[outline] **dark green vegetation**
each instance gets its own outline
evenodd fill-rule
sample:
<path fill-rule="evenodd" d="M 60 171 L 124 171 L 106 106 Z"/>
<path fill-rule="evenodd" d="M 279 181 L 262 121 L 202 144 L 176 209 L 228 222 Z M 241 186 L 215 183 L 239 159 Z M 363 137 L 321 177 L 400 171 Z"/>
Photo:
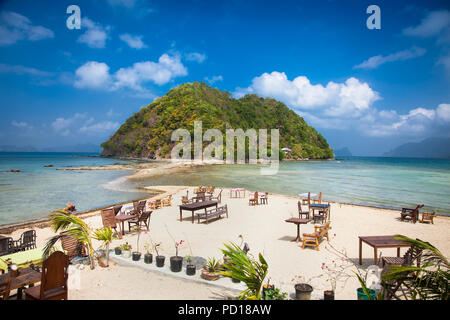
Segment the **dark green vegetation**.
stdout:
<path fill-rule="evenodd" d="M 240 99 L 234 99 L 230 93 L 209 87 L 204 83 L 193 82 L 181 85 L 171 90 L 167 94 L 141 110 L 128 119 L 116 132 L 110 139 L 102 144 L 103 156 L 122 156 L 152 158 L 169 158 L 171 149 L 177 143 L 171 141 L 171 133 L 180 127 L 189 130 L 193 139 L 194 121 L 202 121 L 203 132 L 213 127 L 224 133 L 224 159 L 225 157 L 225 129 L 267 129 L 270 137 L 270 129 L 280 128 L 280 148 L 287 147 L 292 148 L 292 154 L 286 156 L 295 159 L 309 158 L 314 159 L 324 159 L 333 157 L 333 152 L 324 137 L 309 125 L 298 115 L 282 103 L 270 98 L 262 98 L 256 95 L 247 95 Z M 205 141 L 204 146 L 210 143 Z M 267 145 L 270 146 L 270 138 Z M 284 153 L 280 151 L 282 158 Z"/>

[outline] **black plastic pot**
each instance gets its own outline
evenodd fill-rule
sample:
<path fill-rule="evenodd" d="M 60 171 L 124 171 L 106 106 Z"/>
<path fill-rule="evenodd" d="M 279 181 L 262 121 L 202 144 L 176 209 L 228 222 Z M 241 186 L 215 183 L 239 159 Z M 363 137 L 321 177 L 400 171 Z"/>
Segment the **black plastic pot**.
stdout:
<path fill-rule="evenodd" d="M 233 278 L 231 278 L 232 282 L 235 283 L 240 283 L 240 280 Z"/>
<path fill-rule="evenodd" d="M 149 264 L 151 264 L 153 260 L 153 255 L 151 254 L 146 254 L 148 253 L 144 254 L 144 263 Z"/>
<path fill-rule="evenodd" d="M 177 256 L 173 256 L 171 257 L 170 258 L 170 268 L 172 272 L 181 272 L 182 268 L 182 265 L 183 257 Z"/>
<path fill-rule="evenodd" d="M 164 266 L 165 256 L 158 255 L 157 257 L 156 255 L 156 266 L 158 267 L 162 267 Z"/>
<path fill-rule="evenodd" d="M 335 300 L 334 297 L 334 291 L 330 290 L 326 290 L 325 292 L 324 290 L 324 300 Z"/>
<path fill-rule="evenodd" d="M 132 260 L 135 261 L 139 261 L 141 257 L 141 253 L 139 252 L 132 252 Z"/>
<path fill-rule="evenodd" d="M 308 285 L 310 284 L 303 283 L 299 283 L 294 286 L 295 287 L 296 295 L 296 300 L 310 300 L 311 294 L 311 293 L 313 290 L 312 286 Z"/>
<path fill-rule="evenodd" d="M 196 266 L 191 264 L 187 264 L 189 265 L 186 265 L 186 274 L 190 276 L 192 276 L 196 274 Z"/>
<path fill-rule="evenodd" d="M 115 254 L 117 255 L 121 255 L 122 252 L 121 248 L 115 248 Z"/>

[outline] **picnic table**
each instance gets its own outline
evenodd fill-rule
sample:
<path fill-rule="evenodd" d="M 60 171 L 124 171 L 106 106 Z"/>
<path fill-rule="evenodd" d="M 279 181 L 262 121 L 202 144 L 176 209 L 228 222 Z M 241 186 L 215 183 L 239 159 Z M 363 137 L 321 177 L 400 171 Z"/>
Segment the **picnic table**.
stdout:
<path fill-rule="evenodd" d="M 18 290 L 17 297 L 18 295 L 18 299 L 22 299 L 22 288 L 26 286 L 33 287 L 35 283 L 41 282 L 41 273 L 32 269 L 28 267 L 20 270 L 18 276 L 14 277 L 10 277 L 10 273 L 0 274 L 0 284 L 7 282 L 8 278 L 12 279 L 11 280 L 10 285 L 10 291 L 16 289 Z"/>
<path fill-rule="evenodd" d="M 297 225 L 297 237 L 294 239 L 290 241 L 295 242 L 303 241 L 302 240 L 300 236 L 300 225 L 302 224 L 306 224 L 311 221 L 313 220 L 311 219 L 294 218 L 296 217 L 292 218 L 290 218 L 285 220 L 285 222 L 292 223 Z"/>
<path fill-rule="evenodd" d="M 363 242 L 370 246 L 374 248 L 374 265 L 378 265 L 378 257 L 377 250 L 380 248 L 397 248 L 397 257 L 400 257 L 400 248 L 405 247 L 410 247 L 411 245 L 407 243 L 400 240 L 396 240 L 394 235 L 384 235 L 380 236 L 359 236 L 359 264 L 362 265 L 362 244 Z"/>
<path fill-rule="evenodd" d="M 198 210 L 204 209 L 206 214 L 207 208 L 215 206 L 217 209 L 218 203 L 218 201 L 214 200 L 206 200 L 208 201 L 203 201 L 185 204 L 179 205 L 180 211 L 180 221 L 182 221 L 182 210 L 184 210 L 191 211 L 192 215 L 192 223 L 194 223 L 194 212 Z"/>
<path fill-rule="evenodd" d="M 137 215 L 129 214 L 119 214 L 115 216 L 116 221 L 121 225 L 122 236 L 123 235 L 125 234 L 124 227 L 124 222 L 135 218 L 137 217 Z"/>

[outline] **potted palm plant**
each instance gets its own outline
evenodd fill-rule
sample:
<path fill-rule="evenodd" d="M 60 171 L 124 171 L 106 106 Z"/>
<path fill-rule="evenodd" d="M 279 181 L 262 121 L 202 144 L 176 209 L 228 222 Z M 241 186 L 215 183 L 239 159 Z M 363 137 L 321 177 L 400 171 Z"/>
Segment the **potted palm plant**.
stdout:
<path fill-rule="evenodd" d="M 239 299 L 248 299 L 259 300 L 261 299 L 261 295 L 263 283 L 268 271 L 268 264 L 260 252 L 258 256 L 258 260 L 248 256 L 246 252 L 233 242 L 228 245 L 224 243 L 225 249 L 221 249 L 222 253 L 229 258 L 228 263 L 222 266 L 227 270 L 220 272 L 221 275 L 244 282 L 247 288 L 240 293 Z"/>
<path fill-rule="evenodd" d="M 131 252 L 132 246 L 126 242 L 126 243 L 122 245 L 122 256 L 125 258 L 130 258 L 131 256 Z"/>
<path fill-rule="evenodd" d="M 165 256 L 160 255 L 158 250 L 158 246 L 159 248 L 161 244 L 160 242 L 154 245 L 154 249 L 156 253 L 156 258 L 155 256 L 156 262 L 156 266 L 159 267 L 163 267 L 164 265 L 165 260 Z"/>
<path fill-rule="evenodd" d="M 114 250 L 115 250 L 115 254 L 117 255 L 121 255 L 122 253 L 122 251 L 121 246 L 116 246 Z"/>
<path fill-rule="evenodd" d="M 96 229 L 93 233 L 93 238 L 99 241 L 103 241 L 102 247 L 106 248 L 105 249 L 106 259 L 106 266 L 109 266 L 109 246 L 113 239 L 116 239 L 112 230 L 110 227 L 106 227 L 108 228 L 104 228 Z"/>
<path fill-rule="evenodd" d="M 219 271 L 220 273 L 220 265 L 218 259 L 217 261 L 214 257 L 210 257 L 204 266 L 202 270 L 201 276 L 203 279 L 211 281 L 219 279 L 220 276 Z"/>
<path fill-rule="evenodd" d="M 178 250 L 181 245 L 182 245 L 183 241 L 183 240 L 178 241 L 180 242 L 175 242 L 175 246 L 176 254 L 175 256 L 170 257 L 170 268 L 172 272 L 179 272 L 183 269 L 182 268 L 183 257 L 178 256 Z"/>
<path fill-rule="evenodd" d="M 137 230 L 137 242 L 136 251 L 132 252 L 132 260 L 135 261 L 139 261 L 141 257 L 141 252 L 139 250 L 139 242 L 140 238 L 141 230 L 139 226 L 136 226 L 133 228 L 136 232 Z"/>

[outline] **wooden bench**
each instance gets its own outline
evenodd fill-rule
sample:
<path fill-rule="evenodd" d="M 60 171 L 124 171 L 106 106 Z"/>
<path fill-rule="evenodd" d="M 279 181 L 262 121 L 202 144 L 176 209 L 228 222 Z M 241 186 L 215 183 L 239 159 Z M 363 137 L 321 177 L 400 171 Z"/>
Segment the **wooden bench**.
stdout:
<path fill-rule="evenodd" d="M 207 209 L 205 213 L 201 213 L 197 214 L 198 222 L 199 224 L 201 219 L 206 220 L 206 223 L 208 223 L 210 219 L 217 217 L 219 217 L 220 218 L 222 214 L 226 214 L 226 215 L 228 219 L 228 211 L 226 203 L 224 206 L 208 210 Z"/>
<path fill-rule="evenodd" d="M 303 249 L 307 246 L 311 246 L 316 248 L 319 252 L 319 241 L 324 237 L 326 237 L 328 242 L 329 240 L 328 232 L 331 228 L 329 220 L 325 225 L 318 225 L 314 226 L 315 230 L 315 232 L 311 234 L 303 233 L 303 242 L 302 249 Z"/>

